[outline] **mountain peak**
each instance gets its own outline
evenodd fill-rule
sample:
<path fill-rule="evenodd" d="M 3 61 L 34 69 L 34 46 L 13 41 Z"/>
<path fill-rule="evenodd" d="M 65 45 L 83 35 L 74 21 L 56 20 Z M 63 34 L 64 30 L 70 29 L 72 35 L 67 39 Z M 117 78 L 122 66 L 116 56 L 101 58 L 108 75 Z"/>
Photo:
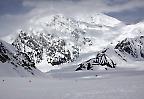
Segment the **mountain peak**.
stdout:
<path fill-rule="evenodd" d="M 31 54 L 32 59 L 36 65 L 36 67 L 42 67 L 42 65 L 46 67 L 47 68 L 49 68 L 56 65 L 57 66 L 74 62 L 75 61 L 84 54 L 96 52 L 108 47 L 111 42 L 111 46 L 116 46 L 118 42 L 117 41 L 117 40 L 121 41 L 126 38 L 131 37 L 133 37 L 130 35 L 138 35 L 143 34 L 143 23 L 139 23 L 135 25 L 120 25 L 122 22 L 116 19 L 101 13 L 93 13 L 95 14 L 84 15 L 80 15 L 76 17 L 69 17 L 62 14 L 59 14 L 51 15 L 39 18 L 34 18 L 31 20 L 30 27 L 31 29 L 26 31 L 24 30 L 20 31 L 18 36 L 16 37 L 12 43 L 14 47 L 16 47 L 19 52 L 26 53 L 27 55 Z M 101 53 L 103 54 L 99 54 L 98 59 L 105 58 L 99 61 L 101 61 L 108 65 L 112 64 L 111 66 L 112 68 L 115 64 L 110 60 L 115 60 L 108 57 L 107 53 L 105 54 Z M 98 66 L 102 62 L 97 62 Z M 111 52 L 115 53 L 115 49 Z M 107 52 L 110 51 L 109 49 Z M 141 30 L 140 32 L 138 31 Z M 48 70 L 43 70 L 46 71 Z"/>
<path fill-rule="evenodd" d="M 122 23 L 122 22 L 114 18 L 102 13 L 94 13 L 94 14 L 80 15 L 76 17 L 78 19 L 76 20 L 82 21 L 93 24 L 93 25 L 97 25 L 108 26 L 113 27 L 117 25 Z"/>

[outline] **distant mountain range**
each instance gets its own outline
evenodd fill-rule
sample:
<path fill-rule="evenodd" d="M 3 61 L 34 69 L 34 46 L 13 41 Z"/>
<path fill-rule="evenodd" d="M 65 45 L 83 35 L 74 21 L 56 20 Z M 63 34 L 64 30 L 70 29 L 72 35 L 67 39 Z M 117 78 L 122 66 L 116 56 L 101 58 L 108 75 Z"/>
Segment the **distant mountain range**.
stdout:
<path fill-rule="evenodd" d="M 11 64 L 14 71 L 16 72 L 27 72 L 33 75 L 43 75 L 38 69 L 46 72 L 47 71 L 57 68 L 62 68 L 64 64 L 68 66 L 72 64 L 76 66 L 75 70 L 93 70 L 98 67 L 104 67 L 104 69 L 115 68 L 121 66 L 132 66 L 130 65 L 136 66 L 143 63 L 144 57 L 144 23 L 142 22 L 132 25 L 126 25 L 120 21 L 116 19 L 106 15 L 99 13 L 91 15 L 85 15 L 73 17 L 68 17 L 61 14 L 53 15 L 40 18 L 35 18 L 30 21 L 30 28 L 26 30 L 21 30 L 14 35 L 10 35 L 2 38 L 0 42 L 0 59 L 1 69 L 4 64 Z M 88 54 L 92 52 L 94 54 Z M 25 74 L 21 73 L 19 74 Z"/>

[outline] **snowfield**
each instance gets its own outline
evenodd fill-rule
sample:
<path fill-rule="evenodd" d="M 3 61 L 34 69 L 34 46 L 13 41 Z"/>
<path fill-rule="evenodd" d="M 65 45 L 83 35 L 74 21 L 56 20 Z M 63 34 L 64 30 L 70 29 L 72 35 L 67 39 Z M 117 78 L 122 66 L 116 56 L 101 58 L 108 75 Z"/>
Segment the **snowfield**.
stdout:
<path fill-rule="evenodd" d="M 0 99 L 144 99 L 144 93 L 143 95 L 144 89 L 144 71 L 140 71 L 132 69 L 121 69 L 117 70 L 112 70 L 95 72 L 93 71 L 73 72 L 52 72 L 47 74 L 47 78 L 36 78 L 28 77 L 24 78 L 16 77 L 1 77 L 0 80 Z"/>

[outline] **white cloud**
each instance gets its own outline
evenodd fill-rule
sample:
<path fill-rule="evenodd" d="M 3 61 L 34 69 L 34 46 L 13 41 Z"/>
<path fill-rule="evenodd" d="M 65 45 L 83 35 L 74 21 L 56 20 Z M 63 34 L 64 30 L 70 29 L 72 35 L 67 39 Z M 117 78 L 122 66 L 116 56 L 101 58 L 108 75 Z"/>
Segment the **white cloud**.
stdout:
<path fill-rule="evenodd" d="M 77 0 L 79 1 L 73 0 L 23 0 L 23 6 L 28 7 L 32 7 L 32 8 L 29 12 L 22 14 L 22 13 L 18 15 L 4 15 L 1 17 L 0 18 L 1 27 L 0 28 L 0 36 L 1 36 L 15 32 L 18 28 L 27 26 L 27 24 L 31 18 L 35 17 L 39 17 L 51 14 L 59 13 L 63 13 L 63 14 L 72 16 L 78 14 L 87 14 L 97 12 L 102 12 L 106 13 L 111 12 L 120 12 L 126 10 L 133 10 L 136 8 L 140 7 L 144 7 L 144 0 L 127 0 L 129 1 L 121 4 L 108 5 L 106 1 L 105 3 L 106 0 Z M 110 0 L 110 2 L 112 1 L 114 0 Z M 3 21 L 3 25 L 2 23 Z"/>
<path fill-rule="evenodd" d="M 72 0 L 51 0 L 45 1 L 47 0 L 39 1 L 35 1 L 31 0 L 33 1 L 24 1 L 23 5 L 35 7 L 35 9 L 42 9 L 49 12 L 56 11 L 54 12 L 70 13 L 74 14 L 77 13 L 82 13 L 86 12 L 84 13 L 97 12 L 117 12 L 125 10 L 129 10 L 137 7 L 143 7 L 144 5 L 144 0 L 127 0 L 129 1 L 122 4 L 108 5 L 106 1 L 108 1 L 110 0 L 80 0 L 79 2 L 75 2 Z M 111 0 L 109 1 L 111 2 L 116 0 Z"/>

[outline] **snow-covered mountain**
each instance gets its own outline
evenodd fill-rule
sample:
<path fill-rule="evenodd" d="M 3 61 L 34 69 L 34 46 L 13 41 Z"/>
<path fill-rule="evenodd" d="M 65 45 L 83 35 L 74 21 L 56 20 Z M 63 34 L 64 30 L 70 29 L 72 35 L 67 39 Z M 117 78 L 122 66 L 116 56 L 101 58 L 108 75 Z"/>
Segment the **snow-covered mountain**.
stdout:
<path fill-rule="evenodd" d="M 9 42 L 16 48 L 16 52 L 21 56 L 21 53 L 23 53 L 30 57 L 30 62 L 34 63 L 36 67 L 40 69 L 45 72 L 56 68 L 60 68 L 64 65 L 79 65 L 74 70 L 82 70 L 84 69 L 89 70 L 93 69 L 98 66 L 105 66 L 103 69 L 114 68 L 120 65 L 130 64 L 132 62 L 143 61 L 143 43 L 142 45 L 144 32 L 143 26 L 144 28 L 144 24 L 143 22 L 133 25 L 125 25 L 120 21 L 116 19 L 109 16 L 103 14 L 97 13 L 97 14 L 77 16 L 72 18 L 73 17 L 68 17 L 61 14 L 46 16 L 47 17 L 38 18 L 36 17 L 30 20 L 30 25 L 29 29 L 25 30 L 21 30 L 14 36 L 8 36 L 4 38 Z M 91 55 L 87 53 L 96 53 Z"/>
<path fill-rule="evenodd" d="M 35 63 L 33 62 L 31 57 L 27 54 L 22 52 L 17 52 L 13 46 L 1 40 L 0 41 L 0 76 L 17 76 L 21 77 L 32 76 L 42 76 L 42 75 L 44 76 L 42 72 L 41 72 L 35 67 Z"/>
<path fill-rule="evenodd" d="M 93 69 L 100 65 L 105 67 L 104 69 L 110 68 L 121 67 L 138 68 L 144 68 L 144 67 L 141 66 L 144 64 L 144 30 L 144 23 L 142 22 L 141 22 L 134 25 L 129 25 L 119 30 L 119 31 L 123 32 L 116 38 L 115 38 L 111 44 L 103 50 L 97 53 L 94 58 L 92 58 L 78 65 L 78 68 L 75 70 L 82 70 L 87 69 L 85 70 Z M 102 57 L 99 57 L 100 56 Z"/>
<path fill-rule="evenodd" d="M 27 31 L 22 30 L 17 33 L 17 37 L 16 38 L 11 36 L 12 37 L 10 42 L 11 42 L 13 46 L 17 48 L 18 51 L 23 52 L 28 54 L 31 53 L 31 56 L 37 67 L 41 69 L 43 64 L 44 65 L 48 65 L 47 68 L 50 69 L 51 67 L 54 68 L 57 66 L 53 67 L 52 66 L 56 65 L 60 65 L 64 63 L 67 63 L 75 61 L 82 53 L 93 52 L 97 51 L 108 45 L 110 41 L 107 39 L 112 37 L 108 36 L 107 32 L 111 30 L 116 28 L 122 24 L 123 23 L 114 18 L 112 18 L 103 14 L 96 14 L 90 17 L 95 17 L 90 20 L 83 20 L 76 18 L 67 17 L 61 14 L 56 14 L 58 15 L 45 16 L 47 17 L 39 18 L 35 18 L 31 20 L 30 21 L 30 27 Z M 97 19 L 97 22 L 93 23 L 94 19 L 96 21 Z M 89 16 L 84 17 L 87 19 L 88 17 Z M 98 43 L 102 42 L 102 44 Z M 10 37 L 6 37 L 9 38 L 10 40 Z"/>

